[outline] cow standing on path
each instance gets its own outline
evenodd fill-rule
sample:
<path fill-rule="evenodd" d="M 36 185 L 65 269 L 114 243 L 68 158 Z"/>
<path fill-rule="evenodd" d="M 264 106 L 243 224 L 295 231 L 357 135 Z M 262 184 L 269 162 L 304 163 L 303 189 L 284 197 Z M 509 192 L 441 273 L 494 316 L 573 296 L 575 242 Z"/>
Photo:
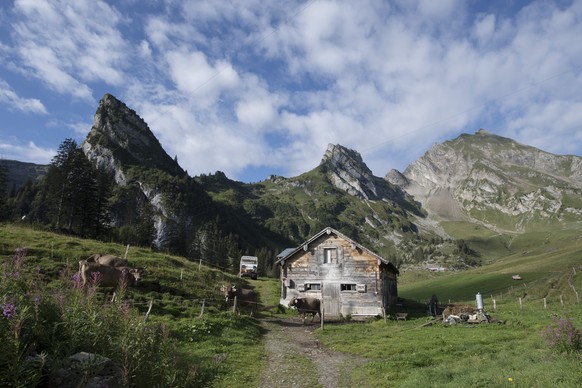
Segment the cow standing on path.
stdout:
<path fill-rule="evenodd" d="M 321 303 L 320 299 L 308 297 L 303 297 L 299 298 L 295 297 L 290 301 L 289 306 L 290 308 L 293 307 L 297 308 L 298 311 L 303 320 L 303 324 L 305 325 L 306 315 L 311 313 L 312 317 L 311 324 L 313 322 L 315 315 L 319 314 L 321 322 Z"/>
<path fill-rule="evenodd" d="M 239 288 L 234 285 L 229 285 L 227 286 L 222 286 L 221 290 L 224 294 L 227 303 L 236 298 L 237 307 L 245 306 L 249 306 L 251 309 L 251 317 L 253 313 L 257 308 L 258 300 L 258 296 L 256 291 L 249 289 L 243 289 Z"/>

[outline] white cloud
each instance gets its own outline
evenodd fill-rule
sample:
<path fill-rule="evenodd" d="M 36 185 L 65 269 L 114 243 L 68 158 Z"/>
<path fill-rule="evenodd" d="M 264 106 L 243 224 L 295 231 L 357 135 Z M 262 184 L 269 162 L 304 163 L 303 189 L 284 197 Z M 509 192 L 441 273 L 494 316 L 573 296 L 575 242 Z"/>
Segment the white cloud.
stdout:
<path fill-rule="evenodd" d="M 4 159 L 24 161 L 41 164 L 48 164 L 56 154 L 55 150 L 48 148 L 43 148 L 36 145 L 32 140 L 24 144 L 13 140 L 15 139 L 4 140 L 0 139 L 0 157 Z"/>
<path fill-rule="evenodd" d="M 276 108 L 271 101 L 264 99 L 246 99 L 248 100 L 243 100 L 237 103 L 236 112 L 237 118 L 240 123 L 244 125 L 247 125 L 251 128 L 262 128 L 269 124 L 273 123 L 273 122 L 277 116 Z"/>
<path fill-rule="evenodd" d="M 338 143 L 360 151 L 378 176 L 393 167 L 401 168 L 433 144 L 491 124 L 497 133 L 540 147 L 552 137 L 579 139 L 575 123 L 579 118 L 581 45 L 576 44 L 582 34 L 582 2 L 531 1 L 520 9 L 481 4 L 479 14 L 471 13 L 476 5 L 456 0 L 410 0 L 314 1 L 290 0 L 285 2 L 253 0 L 218 1 L 167 1 L 144 4 L 137 2 L 15 0 L 12 41 L 0 39 L 1 66 L 45 85 L 63 95 L 88 102 L 104 89 L 125 101 L 145 119 L 170 155 L 177 154 L 181 164 L 192 174 L 221 170 L 236 175 L 250 166 L 279 168 L 292 176 L 317 166 L 328 143 Z M 553 152 L 582 152 L 576 141 L 552 141 Z M 74 123 L 94 112 L 93 106 L 90 113 L 76 114 L 73 119 L 55 118 L 55 122 Z M 14 93 L 21 96 L 35 95 L 15 89 Z"/>
<path fill-rule="evenodd" d="M 25 66 L 22 70 L 40 80 L 51 88 L 62 94 L 67 94 L 92 102 L 92 92 L 89 83 L 95 81 L 101 81 L 111 85 L 120 85 L 125 79 L 122 69 L 126 67 L 131 57 L 131 50 L 116 27 L 121 20 L 119 14 L 111 7 L 103 1 L 85 0 L 72 2 L 63 0 L 54 1 L 42 0 L 16 0 L 14 9 L 18 19 L 14 24 L 13 36 L 18 56 Z"/>
<path fill-rule="evenodd" d="M 25 98 L 18 96 L 10 86 L 5 81 L 0 79 L 0 102 L 8 105 L 10 109 L 18 110 L 23 112 L 27 112 L 39 114 L 46 114 L 47 112 L 46 108 L 40 100 L 35 98 Z"/>
<path fill-rule="evenodd" d="M 449 20 L 454 17 L 462 8 L 462 1 L 458 0 L 441 0 L 437 1 L 431 0 L 418 0 L 418 10 L 422 16 L 422 17 L 430 20 L 435 19 L 440 21 L 443 20 Z"/>
<path fill-rule="evenodd" d="M 203 100 L 205 105 L 212 103 L 224 92 L 236 88 L 239 84 L 239 76 L 230 63 L 224 61 L 220 61 L 211 66 L 203 52 L 191 52 L 173 51 L 166 54 L 170 76 L 178 89 L 192 98 Z"/>
<path fill-rule="evenodd" d="M 75 97 L 86 100 L 92 101 L 92 93 L 90 88 L 85 84 L 81 83 L 61 68 L 59 61 L 54 52 L 48 48 L 39 46 L 31 42 L 19 48 L 20 53 L 24 59 L 24 63 L 35 69 L 35 76 L 58 92 L 63 94 L 68 93 Z"/>
<path fill-rule="evenodd" d="M 487 44 L 491 39 L 495 31 L 496 23 L 496 16 L 492 14 L 485 15 L 481 15 L 477 20 L 473 28 L 473 33 L 474 37 L 478 40 L 480 44 Z"/>

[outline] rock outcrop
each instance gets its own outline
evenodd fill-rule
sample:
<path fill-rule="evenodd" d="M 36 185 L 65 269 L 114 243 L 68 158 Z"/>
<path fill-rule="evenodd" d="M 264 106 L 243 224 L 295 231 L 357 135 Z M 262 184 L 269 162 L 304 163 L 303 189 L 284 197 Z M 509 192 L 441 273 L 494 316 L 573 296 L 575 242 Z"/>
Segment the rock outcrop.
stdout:
<path fill-rule="evenodd" d="M 184 175 L 185 173 L 175 160 L 168 155 L 143 119 L 133 110 L 129 108 L 122 102 L 110 94 L 105 94 L 101 101 L 94 117 L 93 125 L 90 132 L 81 146 L 86 156 L 98 166 L 115 173 L 116 181 L 120 184 L 126 184 L 126 178 L 123 171 L 132 166 L 138 166 L 143 169 L 154 169 L 163 171 L 171 175 Z"/>
<path fill-rule="evenodd" d="M 187 174 L 165 151 L 144 120 L 122 102 L 110 94 L 106 94 L 101 100 L 95 115 L 93 125 L 90 132 L 81 146 L 87 158 L 100 168 L 111 173 L 119 186 L 132 186 L 138 194 L 134 196 L 138 203 L 144 203 L 153 209 L 152 220 L 156 230 L 155 245 L 159 248 L 163 248 L 168 238 L 169 224 L 185 223 L 174 209 L 170 209 L 164 202 L 165 190 L 160 186 L 160 175 L 162 180 L 174 177 L 183 177 Z M 116 226 L 121 226 L 126 222 L 118 216 L 113 221 Z M 128 209 L 127 212 L 137 212 L 137 209 Z M 135 218 L 141 216 L 138 214 L 129 216 Z"/>
<path fill-rule="evenodd" d="M 404 193 L 397 187 L 393 186 L 387 181 L 374 175 L 364 162 L 360 154 L 355 151 L 339 145 L 329 144 L 320 165 L 324 167 L 325 172 L 332 183 L 335 187 L 353 196 L 368 200 L 376 200 L 387 199 L 394 200 L 403 199 Z"/>

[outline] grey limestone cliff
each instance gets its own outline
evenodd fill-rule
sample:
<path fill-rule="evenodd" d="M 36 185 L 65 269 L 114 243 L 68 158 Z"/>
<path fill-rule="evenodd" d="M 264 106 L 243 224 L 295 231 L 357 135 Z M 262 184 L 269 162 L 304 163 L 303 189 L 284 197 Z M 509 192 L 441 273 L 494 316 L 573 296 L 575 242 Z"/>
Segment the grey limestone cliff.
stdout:
<path fill-rule="evenodd" d="M 389 173 L 385 179 L 403 188 L 417 200 L 432 214 L 448 219 L 458 220 L 469 219 L 487 224 L 504 217 L 506 226 L 518 231 L 523 230 L 526 225 L 540 220 L 554 218 L 558 220 L 581 214 L 580 202 L 573 198 L 580 197 L 582 186 L 582 158 L 575 156 L 565 156 L 555 155 L 490 133 L 480 129 L 475 135 L 462 135 L 454 140 L 435 145 L 422 157 L 409 165 L 403 173 L 404 179 L 396 172 Z"/>

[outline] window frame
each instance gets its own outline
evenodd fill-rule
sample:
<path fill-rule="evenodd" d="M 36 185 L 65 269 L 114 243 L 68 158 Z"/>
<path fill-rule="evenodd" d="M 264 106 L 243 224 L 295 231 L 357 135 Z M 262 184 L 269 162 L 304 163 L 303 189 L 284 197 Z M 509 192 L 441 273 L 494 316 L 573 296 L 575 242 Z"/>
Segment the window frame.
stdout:
<path fill-rule="evenodd" d="M 337 247 L 323 247 L 323 264 L 338 264 L 339 262 L 339 251 Z"/>
<path fill-rule="evenodd" d="M 340 292 L 353 292 L 353 293 L 357 292 L 357 284 L 355 283 L 341 283 L 340 288 Z"/>
<path fill-rule="evenodd" d="M 306 293 L 310 291 L 313 292 L 321 292 L 321 283 L 305 283 L 304 285 Z"/>

